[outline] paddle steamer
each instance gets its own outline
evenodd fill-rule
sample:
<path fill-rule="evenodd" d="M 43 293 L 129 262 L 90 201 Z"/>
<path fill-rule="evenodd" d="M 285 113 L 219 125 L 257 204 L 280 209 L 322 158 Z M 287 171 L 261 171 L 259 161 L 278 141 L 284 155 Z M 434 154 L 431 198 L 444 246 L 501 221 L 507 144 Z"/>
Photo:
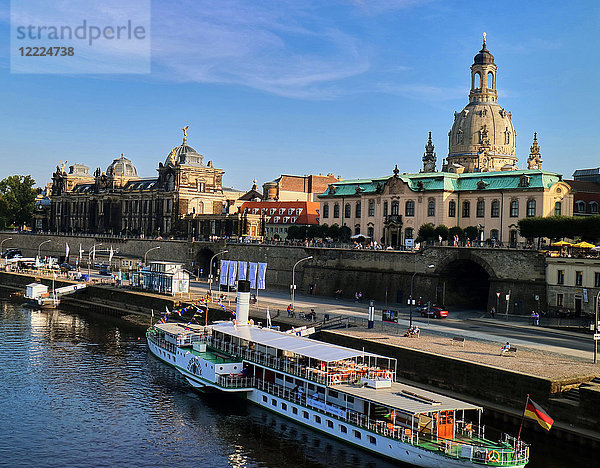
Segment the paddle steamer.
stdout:
<path fill-rule="evenodd" d="M 483 408 L 475 405 L 395 381 L 396 359 L 321 342 L 248 323 L 249 285 L 247 281 L 239 281 L 236 321 L 220 323 L 205 327 L 172 323 L 159 324 L 149 328 L 147 334 L 149 349 L 155 356 L 176 368 L 194 388 L 240 393 L 252 402 L 282 416 L 353 445 L 392 459 L 422 467 L 502 466 L 507 467 L 524 467 L 529 461 L 529 446 L 506 433 L 498 442 L 485 439 L 485 427 L 480 424 Z M 468 417 L 478 418 L 476 423 Z"/>

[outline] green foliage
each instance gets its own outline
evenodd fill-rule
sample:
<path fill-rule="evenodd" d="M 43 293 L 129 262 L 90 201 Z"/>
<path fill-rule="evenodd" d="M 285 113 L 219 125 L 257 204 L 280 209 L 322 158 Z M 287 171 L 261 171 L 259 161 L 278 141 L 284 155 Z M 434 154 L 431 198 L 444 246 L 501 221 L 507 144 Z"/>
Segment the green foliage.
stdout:
<path fill-rule="evenodd" d="M 7 223 L 16 227 L 20 227 L 31 224 L 33 217 L 34 203 L 37 191 L 33 187 L 35 183 L 34 179 L 30 175 L 24 176 L 16 175 L 12 175 L 0 181 L 0 217 L 5 218 Z"/>
<path fill-rule="evenodd" d="M 458 226 L 454 226 L 454 227 L 448 229 L 448 235 L 451 240 L 453 240 L 456 235 L 458 235 L 459 239 L 462 239 L 464 232 L 462 228 Z"/>
<path fill-rule="evenodd" d="M 425 223 L 427 224 L 424 224 L 419 228 L 417 241 L 430 241 L 434 239 L 435 235 L 435 228 L 434 224 L 430 223 Z"/>
<path fill-rule="evenodd" d="M 464 231 L 464 235 L 471 240 L 477 240 L 479 235 L 479 229 L 475 226 L 467 226 Z"/>
<path fill-rule="evenodd" d="M 525 218 L 518 221 L 519 232 L 521 236 L 530 239 L 544 237 L 551 239 L 571 238 L 572 239 L 579 237 L 583 240 L 594 242 L 600 240 L 600 216 L 578 217 L 556 216 L 542 218 L 542 217 Z"/>
<path fill-rule="evenodd" d="M 344 241 L 349 241 L 352 234 L 350 228 L 346 226 L 342 226 L 340 229 L 339 240 Z"/>
<path fill-rule="evenodd" d="M 442 224 L 436 227 L 434 233 L 436 238 L 442 237 L 441 238 L 443 241 L 448 239 L 449 233 L 449 228 Z"/>

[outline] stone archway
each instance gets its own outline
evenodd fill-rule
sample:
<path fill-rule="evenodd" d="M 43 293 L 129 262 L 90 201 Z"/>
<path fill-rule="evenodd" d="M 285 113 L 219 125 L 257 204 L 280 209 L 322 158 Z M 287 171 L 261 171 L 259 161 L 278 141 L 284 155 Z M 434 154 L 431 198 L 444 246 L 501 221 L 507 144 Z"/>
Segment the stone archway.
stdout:
<path fill-rule="evenodd" d="M 490 279 L 496 276 L 486 261 L 470 256 L 455 256 L 447 260 L 438 270 L 442 286 L 444 304 L 478 310 L 486 310 L 488 305 L 490 290 Z"/>
<path fill-rule="evenodd" d="M 208 277 L 210 266 L 210 260 L 215 253 L 212 249 L 205 247 L 200 249 L 195 258 L 195 273 L 204 278 Z M 213 264 L 213 275 L 216 270 L 216 264 Z"/>

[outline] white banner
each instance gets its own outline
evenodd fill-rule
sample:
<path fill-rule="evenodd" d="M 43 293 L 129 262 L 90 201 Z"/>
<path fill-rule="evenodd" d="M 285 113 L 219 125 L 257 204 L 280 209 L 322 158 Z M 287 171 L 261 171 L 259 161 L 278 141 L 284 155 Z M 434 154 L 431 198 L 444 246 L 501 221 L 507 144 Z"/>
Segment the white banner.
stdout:
<path fill-rule="evenodd" d="M 222 285 L 227 285 L 228 276 L 228 272 L 229 260 L 221 260 L 220 275 L 220 280 L 219 284 Z"/>
<path fill-rule="evenodd" d="M 236 261 L 230 261 L 229 266 L 228 281 L 228 285 L 231 286 L 235 286 L 237 273 L 237 268 L 238 262 Z"/>
<path fill-rule="evenodd" d="M 243 261 L 239 261 L 238 264 L 238 279 L 241 280 L 246 280 L 247 278 L 247 262 Z"/>
<path fill-rule="evenodd" d="M 258 263 L 258 272 L 257 276 L 258 284 L 257 288 L 260 289 L 265 289 L 265 280 L 267 265 L 267 263 Z"/>
<path fill-rule="evenodd" d="M 66 245 L 66 251 L 65 258 L 65 262 L 68 262 L 68 260 L 70 249 L 68 243 L 64 244 Z"/>
<path fill-rule="evenodd" d="M 256 286 L 256 280 L 258 264 L 254 262 L 250 262 L 249 264 L 248 279 L 250 282 L 250 288 L 255 290 Z"/>

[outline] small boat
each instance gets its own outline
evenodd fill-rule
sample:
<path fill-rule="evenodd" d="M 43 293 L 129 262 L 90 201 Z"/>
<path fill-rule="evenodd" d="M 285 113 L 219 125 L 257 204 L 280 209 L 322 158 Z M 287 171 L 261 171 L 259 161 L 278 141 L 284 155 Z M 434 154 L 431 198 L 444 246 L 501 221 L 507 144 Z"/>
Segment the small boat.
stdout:
<path fill-rule="evenodd" d="M 486 439 L 484 426 L 480 425 L 482 407 L 395 381 L 396 359 L 321 342 L 251 324 L 248 320 L 249 286 L 248 281 L 240 280 L 238 284 L 236 321 L 217 323 L 207 327 L 174 323 L 155 324 L 147 330 L 148 346 L 153 355 L 177 369 L 194 388 L 239 394 L 257 405 L 323 433 L 360 448 L 394 460 L 422 467 L 469 467 L 484 466 L 523 467 L 529 462 L 529 445 L 505 433 L 499 442 Z"/>

